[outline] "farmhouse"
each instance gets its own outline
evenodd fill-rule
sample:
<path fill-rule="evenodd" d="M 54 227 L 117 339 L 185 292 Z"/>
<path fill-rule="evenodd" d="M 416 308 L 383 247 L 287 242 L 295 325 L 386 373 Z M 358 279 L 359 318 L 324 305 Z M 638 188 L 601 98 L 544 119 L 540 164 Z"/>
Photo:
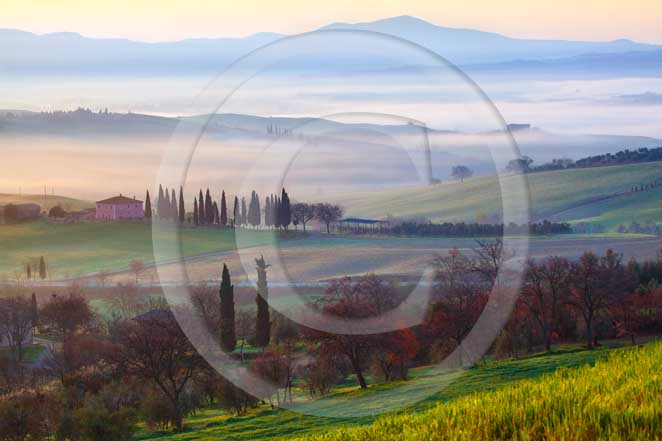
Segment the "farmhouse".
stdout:
<path fill-rule="evenodd" d="M 96 202 L 96 214 L 95 218 L 98 220 L 122 220 L 143 219 L 144 217 L 143 201 L 137 200 L 135 197 L 131 198 L 125 197 L 121 195 Z"/>
<path fill-rule="evenodd" d="M 41 213 L 41 208 L 39 205 L 32 203 L 19 203 L 11 204 L 0 206 L 0 224 L 1 224 L 19 221 L 25 221 L 37 219 Z"/>

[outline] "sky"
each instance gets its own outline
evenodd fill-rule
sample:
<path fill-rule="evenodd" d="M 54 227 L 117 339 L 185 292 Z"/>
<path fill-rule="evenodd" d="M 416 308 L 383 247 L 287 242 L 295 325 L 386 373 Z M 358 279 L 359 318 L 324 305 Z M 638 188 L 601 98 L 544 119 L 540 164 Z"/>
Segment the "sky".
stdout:
<path fill-rule="evenodd" d="M 1 0 L 0 28 L 13 28 L 39 33 L 62 32 L 76 32 L 86 36 L 122 38 L 145 41 L 166 41 L 205 37 L 240 37 L 259 32 L 272 32 L 293 34 L 312 30 L 332 22 L 364 22 L 401 15 L 412 15 L 442 26 L 477 29 L 496 32 L 518 38 L 569 39 L 603 41 L 626 38 L 642 42 L 662 44 L 662 32 L 659 25 L 662 18 L 662 0 L 474 0 L 452 1 L 428 0 L 419 1 L 403 0 L 334 0 L 330 1 L 290 0 L 267 1 L 249 0 L 186 0 Z"/>

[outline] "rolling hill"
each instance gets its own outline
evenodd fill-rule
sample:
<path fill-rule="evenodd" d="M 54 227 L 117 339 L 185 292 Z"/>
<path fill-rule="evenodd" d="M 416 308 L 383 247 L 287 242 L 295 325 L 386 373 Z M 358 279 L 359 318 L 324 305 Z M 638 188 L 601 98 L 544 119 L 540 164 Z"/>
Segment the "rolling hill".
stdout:
<path fill-rule="evenodd" d="M 531 199 L 531 219 L 536 220 L 548 219 L 559 221 L 600 223 L 612 231 L 621 223 L 640 222 L 662 222 L 662 187 L 644 192 L 627 194 L 632 188 L 662 178 L 662 162 L 535 173 L 527 175 Z M 426 218 L 437 222 L 448 221 L 455 222 L 500 218 L 501 208 L 501 193 L 496 176 L 482 176 L 460 182 L 451 181 L 436 185 L 423 187 L 417 186 L 348 195 L 339 195 L 331 199 L 344 206 L 347 216 L 382 218 L 389 216 Z M 515 178 L 504 176 L 504 182 Z"/>
<path fill-rule="evenodd" d="M 47 195 L 29 194 L 25 195 L 9 194 L 4 194 L 0 193 L 0 205 L 4 205 L 10 203 L 35 203 L 46 209 L 59 205 L 67 211 L 74 211 L 95 207 L 93 202 L 57 195 Z"/>

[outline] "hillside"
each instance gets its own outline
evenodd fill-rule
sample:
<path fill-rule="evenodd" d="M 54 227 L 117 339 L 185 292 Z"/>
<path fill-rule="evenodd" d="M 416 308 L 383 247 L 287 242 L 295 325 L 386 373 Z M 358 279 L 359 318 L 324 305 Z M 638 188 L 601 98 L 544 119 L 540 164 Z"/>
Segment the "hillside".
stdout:
<path fill-rule="evenodd" d="M 56 195 L 45 195 L 29 194 L 25 195 L 9 194 L 4 194 L 0 193 L 0 205 L 11 203 L 27 203 L 25 202 L 35 203 L 46 209 L 49 209 L 54 206 L 59 205 L 68 211 L 75 211 L 94 207 L 94 203 L 87 201 Z"/>
<path fill-rule="evenodd" d="M 530 439 L 585 440 L 605 439 L 616 440 L 649 440 L 662 438 L 662 414 L 658 411 L 662 403 L 662 377 L 659 373 L 659 362 L 662 357 L 662 344 L 656 343 L 644 348 L 612 354 L 609 360 L 575 370 L 562 370 L 539 381 L 529 380 L 494 392 L 472 395 L 448 404 L 441 404 L 429 411 L 421 414 L 398 415 L 382 418 L 372 425 L 306 437 L 305 439 L 318 441 L 353 440 L 414 440 L 447 439 L 459 440 Z"/>
<path fill-rule="evenodd" d="M 662 162 L 535 173 L 527 175 L 531 198 L 532 219 L 538 220 L 549 218 L 560 221 L 601 223 L 611 230 L 615 230 L 619 223 L 640 222 L 662 222 L 662 187 L 641 193 L 618 196 L 636 186 L 652 182 L 662 177 Z M 496 176 L 482 176 L 460 182 L 451 181 L 432 186 L 399 188 L 376 192 L 346 195 L 339 195 L 333 199 L 344 206 L 348 216 L 376 218 L 383 218 L 389 215 L 397 217 L 424 217 L 436 222 L 447 221 L 457 222 L 496 218 L 501 213 L 501 195 Z M 504 176 L 505 183 L 514 177 Z"/>
<path fill-rule="evenodd" d="M 147 428 L 137 435 L 136 440 L 176 441 L 193 439 L 210 440 L 224 439 L 238 441 L 260 439 L 276 440 L 298 438 L 304 439 L 321 438 L 350 440 L 376 427 L 382 427 L 383 419 L 378 419 L 374 427 L 370 425 L 352 430 L 347 427 L 365 425 L 374 421 L 376 417 L 355 417 L 354 413 L 361 413 L 365 410 L 392 406 L 397 408 L 403 396 L 392 392 L 402 384 L 373 384 L 368 390 L 360 391 L 351 383 L 343 383 L 328 396 L 313 402 L 335 414 L 339 412 L 345 414 L 340 418 L 321 417 L 296 413 L 288 410 L 273 410 L 267 404 L 240 416 L 232 415 L 215 406 L 211 406 L 186 420 L 186 430 L 182 433 L 151 431 Z M 513 388 L 519 391 L 518 381 L 525 380 L 524 387 L 537 384 L 542 376 L 551 374 L 560 369 L 576 377 L 585 371 L 584 366 L 591 365 L 614 354 L 613 359 L 618 359 L 621 349 L 603 347 L 592 351 L 573 348 L 564 348 L 548 354 L 539 354 L 519 359 L 496 362 L 491 360 L 467 370 L 443 389 L 440 385 L 448 382 L 448 377 L 455 374 L 438 374 L 428 366 L 410 370 L 411 378 L 407 383 L 438 392 L 409 410 L 410 418 L 429 418 L 425 412 L 447 403 L 450 408 L 454 403 L 479 397 L 489 399 Z M 659 344 L 648 349 L 647 357 L 660 352 Z M 375 436 L 367 439 L 382 440 L 382 436 Z M 401 422 L 397 416 L 386 417 Z M 547 384 L 549 376 L 539 384 Z M 632 369 L 626 375 L 633 375 Z M 430 437 L 421 439 L 437 439 Z"/>

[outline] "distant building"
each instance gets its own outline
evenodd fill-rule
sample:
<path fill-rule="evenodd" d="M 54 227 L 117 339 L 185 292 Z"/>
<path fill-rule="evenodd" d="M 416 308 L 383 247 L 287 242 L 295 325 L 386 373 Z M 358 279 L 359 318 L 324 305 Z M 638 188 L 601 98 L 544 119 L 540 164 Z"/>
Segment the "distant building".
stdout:
<path fill-rule="evenodd" d="M 37 219 L 41 214 L 41 208 L 38 204 L 30 203 L 17 203 L 13 204 L 11 203 L 6 205 L 0 206 L 0 224 L 21 221 L 25 221 Z"/>
<path fill-rule="evenodd" d="M 98 220 L 126 220 L 143 219 L 144 217 L 143 201 L 132 198 L 125 197 L 121 195 L 96 202 L 96 213 L 95 218 Z"/>
<path fill-rule="evenodd" d="M 531 125 L 529 124 L 508 124 L 507 126 L 508 130 L 512 132 L 521 131 L 527 131 L 531 129 Z"/>

